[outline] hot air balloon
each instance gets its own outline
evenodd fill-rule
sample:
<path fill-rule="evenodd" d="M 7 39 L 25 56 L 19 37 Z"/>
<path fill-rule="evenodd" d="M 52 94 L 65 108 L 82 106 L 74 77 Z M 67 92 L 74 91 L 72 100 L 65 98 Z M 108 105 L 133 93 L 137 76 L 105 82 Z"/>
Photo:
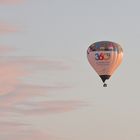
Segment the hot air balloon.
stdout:
<path fill-rule="evenodd" d="M 107 87 L 107 84 L 104 82 L 109 79 L 120 64 L 121 64 L 123 56 L 123 51 L 120 45 L 117 43 L 109 41 L 98 41 L 100 42 L 96 42 L 89 46 L 88 50 L 87 51 L 87 57 L 90 64 L 100 77 L 104 84 L 103 83 L 103 87 Z"/>

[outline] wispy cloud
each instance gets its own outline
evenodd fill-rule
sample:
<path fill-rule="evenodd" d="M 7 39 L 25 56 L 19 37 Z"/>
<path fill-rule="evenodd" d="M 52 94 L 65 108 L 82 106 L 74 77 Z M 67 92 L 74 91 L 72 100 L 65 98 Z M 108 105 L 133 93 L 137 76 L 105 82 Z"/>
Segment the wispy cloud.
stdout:
<path fill-rule="evenodd" d="M 54 101 L 56 100 L 49 101 L 45 100 L 47 101 L 37 102 L 30 102 L 22 104 L 19 106 L 18 106 L 15 108 L 16 112 L 23 113 L 25 115 L 31 115 L 35 116 L 48 114 L 61 113 L 63 113 L 75 110 L 80 108 L 83 107 L 87 106 L 87 104 L 86 103 L 82 101 L 66 100 L 58 100 Z"/>
<path fill-rule="evenodd" d="M 28 72 L 24 71 L 23 66 L 15 63 L 6 62 L 4 61 L 0 61 L 0 68 L 1 66 L 0 75 L 0 95 L 4 95 L 12 92 L 16 90 L 17 86 L 21 84 L 21 82 L 20 78 L 21 78 L 26 75 L 26 73 Z"/>
<path fill-rule="evenodd" d="M 3 122 L 5 121 L 1 122 L 0 123 L 0 132 L 7 135 L 10 133 L 14 134 L 12 133 L 16 132 L 16 133 L 21 131 L 24 129 L 21 129 L 30 125 L 27 124 L 15 122 L 10 121 L 12 122 L 9 121 Z"/>
<path fill-rule="evenodd" d="M 72 86 L 66 86 L 62 84 L 61 86 L 58 84 L 44 85 L 40 83 L 38 84 L 33 81 L 29 84 L 28 81 L 29 78 L 35 70 L 36 71 L 41 70 L 46 72 L 46 75 L 48 70 L 54 73 L 59 73 L 57 72 L 69 70 L 69 66 L 65 62 L 57 60 L 52 60 L 44 58 L 39 57 L 11 56 L 7 57 L 1 56 L 0 63 L 0 92 L 0 130 L 3 133 L 0 133 L 0 139 L 2 138 L 8 140 L 12 137 L 15 140 L 32 140 L 32 139 L 36 140 L 41 139 L 56 140 L 60 139 L 52 136 L 45 132 L 40 131 L 36 131 L 32 126 L 32 122 L 25 123 L 24 121 L 17 121 L 17 122 L 13 119 L 9 120 L 6 116 L 21 116 L 23 119 L 29 116 L 35 117 L 42 116 L 50 114 L 64 113 L 79 109 L 87 105 L 85 102 L 76 100 L 65 100 L 64 98 L 61 100 L 53 99 L 49 100 L 50 91 L 67 90 Z M 11 51 L 10 47 L 2 46 L 0 48 L 1 52 L 9 53 Z M 39 100 L 33 100 L 36 96 Z M 16 51 L 14 48 L 12 51 Z"/>
<path fill-rule="evenodd" d="M 25 87 L 24 86 L 21 79 L 29 76 L 32 72 L 32 70 L 28 68 L 30 67 L 36 70 L 40 69 L 41 66 L 42 68 L 42 65 L 45 70 L 48 69 L 54 70 L 53 69 L 57 70 L 61 69 L 62 70 L 66 68 L 66 67 L 61 64 L 61 62 L 49 61 L 49 60 L 33 58 L 29 57 L 12 57 L 4 58 L 6 57 L 1 57 L 0 64 L 1 69 L 0 72 L 0 91 L 0 95 L 4 95 L 14 91 L 14 92 L 17 91 L 17 87 L 24 87 L 24 88 L 24 90 L 30 90 L 31 93 L 31 90 L 35 91 L 34 89 L 42 90 L 41 89 L 42 87 L 43 91 L 45 88 L 40 86 L 38 88 L 37 84 L 36 87 L 30 86 Z M 46 65 L 46 68 L 43 66 Z"/>
<path fill-rule="evenodd" d="M 1 110 L 3 108 L 10 108 L 18 104 L 25 102 L 33 97 L 39 97 L 39 96 L 43 97 L 48 96 L 49 92 L 49 91 L 54 90 L 56 91 L 60 89 L 64 89 L 68 87 L 64 87 L 58 86 L 59 87 L 51 86 L 47 86 L 31 85 L 26 85 L 19 83 L 20 84 L 14 87 L 16 88 L 11 89 L 11 91 L 7 93 L 7 89 L 5 92 L 5 95 L 4 93 L 2 97 L 1 95 L 0 102 L 0 106 Z"/>
<path fill-rule="evenodd" d="M 3 54 L 13 52 L 15 49 L 16 48 L 5 45 L 0 45 L 0 54 Z"/>
<path fill-rule="evenodd" d="M 18 31 L 22 30 L 17 27 L 11 24 L 6 23 L 2 22 L 0 22 L 0 35 L 7 34 L 5 33 L 9 33 L 20 32 Z"/>
<path fill-rule="evenodd" d="M 16 138 L 12 140 L 20 140 L 18 139 L 23 140 L 40 140 L 38 139 L 45 140 L 63 140 L 61 138 L 57 137 L 54 136 L 45 131 L 35 130 L 31 131 L 27 131 L 29 132 L 25 131 L 24 134 L 25 135 L 15 135 L 18 137 L 14 137 Z"/>
<path fill-rule="evenodd" d="M 24 0 L 0 0 L 0 4 L 4 5 L 8 5 L 6 4 L 11 5 L 19 4 L 23 3 Z"/>

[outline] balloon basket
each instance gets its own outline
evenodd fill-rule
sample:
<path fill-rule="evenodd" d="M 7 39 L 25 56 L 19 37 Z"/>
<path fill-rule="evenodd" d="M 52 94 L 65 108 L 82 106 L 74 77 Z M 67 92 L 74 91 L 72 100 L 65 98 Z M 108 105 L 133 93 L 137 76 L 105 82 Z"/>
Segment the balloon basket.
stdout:
<path fill-rule="evenodd" d="M 105 83 L 104 82 L 103 87 L 107 87 L 107 84 Z"/>

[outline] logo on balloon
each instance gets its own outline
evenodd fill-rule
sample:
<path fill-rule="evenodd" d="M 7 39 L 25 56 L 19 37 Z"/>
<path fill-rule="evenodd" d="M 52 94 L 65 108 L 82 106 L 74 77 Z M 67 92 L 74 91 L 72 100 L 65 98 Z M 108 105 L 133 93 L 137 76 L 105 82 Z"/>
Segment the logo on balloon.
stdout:
<path fill-rule="evenodd" d="M 111 55 L 109 54 L 111 53 L 105 52 L 106 53 L 100 52 L 102 53 L 95 53 L 95 59 L 98 60 L 109 60 Z"/>

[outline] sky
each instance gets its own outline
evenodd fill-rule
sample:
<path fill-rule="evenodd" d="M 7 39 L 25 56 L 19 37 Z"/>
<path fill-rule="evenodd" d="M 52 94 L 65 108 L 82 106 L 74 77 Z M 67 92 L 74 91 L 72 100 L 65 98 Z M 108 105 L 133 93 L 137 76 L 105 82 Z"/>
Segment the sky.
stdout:
<path fill-rule="evenodd" d="M 45 140 L 123 140 L 140 140 L 140 106 L 139 97 L 140 99 L 139 74 L 140 69 L 139 62 L 140 59 L 139 54 L 140 19 L 139 15 L 140 11 L 139 7 L 140 3 L 138 0 L 129 1 L 125 0 L 103 0 L 105 1 L 97 0 L 58 0 L 0 0 L 0 80 L 0 139 L 5 140 L 36 140 L 40 139 Z M 103 89 L 101 80 L 88 63 L 86 53 L 88 46 L 97 41 L 102 40 L 114 41 L 118 43 L 122 46 L 124 53 L 123 62 L 108 81 L 108 87 Z"/>

